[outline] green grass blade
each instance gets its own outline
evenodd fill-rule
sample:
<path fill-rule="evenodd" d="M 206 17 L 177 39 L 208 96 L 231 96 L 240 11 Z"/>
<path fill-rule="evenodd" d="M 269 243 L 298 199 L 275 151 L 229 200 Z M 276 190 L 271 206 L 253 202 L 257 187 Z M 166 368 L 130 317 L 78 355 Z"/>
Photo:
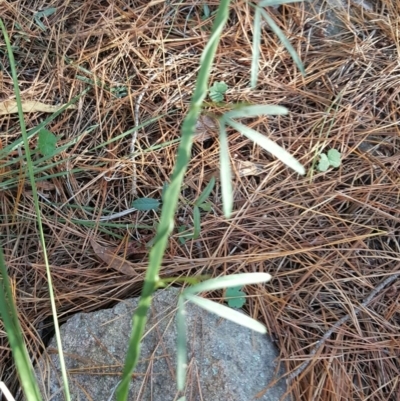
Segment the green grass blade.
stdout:
<path fill-rule="evenodd" d="M 42 400 L 39 390 L 33 371 L 33 369 L 22 335 L 22 329 L 19 323 L 17 311 L 13 300 L 11 288 L 5 264 L 4 256 L 2 248 L 0 246 L 0 316 L 4 325 L 12 352 L 14 360 L 25 396 L 27 401 L 38 401 Z"/>
<path fill-rule="evenodd" d="M 260 7 L 265 7 L 286 4 L 297 2 L 310 1 L 308 0 L 263 0 L 258 3 L 259 8 Z"/>
<path fill-rule="evenodd" d="M 181 295 L 178 299 L 178 307 L 176 319 L 177 319 L 177 374 L 176 372 L 177 380 L 177 388 L 179 392 L 184 390 L 186 375 L 187 364 L 186 325 L 185 316 L 184 299 Z"/>
<path fill-rule="evenodd" d="M 266 327 L 257 321 L 244 314 L 237 311 L 226 306 L 198 296 L 190 294 L 186 294 L 185 297 L 189 301 L 194 303 L 200 307 L 210 312 L 218 315 L 221 317 L 243 326 L 260 333 L 265 334 L 267 333 Z"/>
<path fill-rule="evenodd" d="M 226 122 L 239 132 L 257 144 L 276 157 L 299 174 L 304 175 L 305 171 L 304 167 L 288 152 L 276 143 L 268 138 L 264 135 L 242 124 L 230 119 L 226 120 Z"/>
<path fill-rule="evenodd" d="M 15 95 L 18 108 L 18 113 L 20 125 L 26 157 L 26 161 L 28 169 L 28 174 L 31 184 L 35 210 L 40 237 L 40 241 L 43 252 L 44 263 L 46 267 L 46 272 L 48 283 L 49 293 L 55 331 L 55 335 L 58 349 L 58 351 L 66 401 L 70 401 L 70 396 L 63 352 L 58 321 L 54 294 L 52 286 L 52 281 L 46 248 L 46 245 L 43 228 L 38 193 L 35 181 L 34 168 L 32 161 L 28 138 L 24 117 L 16 69 L 15 66 L 15 61 L 7 31 L 2 20 L 0 18 L 0 25 L 5 41 L 9 58 Z M 38 132 L 37 126 L 35 131 Z"/>
<path fill-rule="evenodd" d="M 201 111 L 202 105 L 207 93 L 210 73 L 222 30 L 228 18 L 230 0 L 221 0 L 214 22 L 211 35 L 201 57 L 201 64 L 189 110 L 182 125 L 181 141 L 178 148 L 177 158 L 170 184 L 166 190 L 159 224 L 153 246 L 149 255 L 149 263 L 138 308 L 134 316 L 131 336 L 123 370 L 121 382 L 117 390 L 117 401 L 126 401 L 132 373 L 137 364 L 140 353 L 140 343 L 145 327 L 147 319 L 147 313 L 151 303 L 152 295 L 158 284 L 158 275 L 169 237 L 174 227 L 174 217 L 178 202 L 183 179 L 190 159 L 193 140 L 197 121 Z"/>
<path fill-rule="evenodd" d="M 210 181 L 197 200 L 196 199 L 195 205 L 199 206 L 207 200 L 213 189 L 215 184 L 215 179 L 213 176 Z"/>
<path fill-rule="evenodd" d="M 261 36 L 261 13 L 259 7 L 255 7 L 255 11 L 253 31 L 252 55 L 251 74 L 251 88 L 254 89 L 257 84 L 259 65 L 260 50 Z"/>
<path fill-rule="evenodd" d="M 238 274 L 220 277 L 208 280 L 201 283 L 195 285 L 184 290 L 183 294 L 187 295 L 188 294 L 197 294 L 202 292 L 211 291 L 238 286 L 243 286 L 247 285 L 263 283 L 267 282 L 271 279 L 271 275 L 267 273 L 241 273 L 243 274 Z"/>
<path fill-rule="evenodd" d="M 229 149 L 226 128 L 223 120 L 220 123 L 220 172 L 221 184 L 223 207 L 223 211 L 226 218 L 229 218 L 231 215 L 233 207 L 233 200 L 232 177 L 230 164 Z"/>
<path fill-rule="evenodd" d="M 289 41 L 281 30 L 275 22 L 264 9 L 260 8 L 260 11 L 263 17 L 266 21 L 273 31 L 278 37 L 286 48 L 289 53 L 301 72 L 304 77 L 306 75 L 304 67 L 298 55 L 293 47 Z"/>
<path fill-rule="evenodd" d="M 29 130 L 26 134 L 28 139 L 32 137 L 63 112 L 68 109 L 69 106 L 75 103 L 84 95 L 89 92 L 90 88 L 83 91 L 83 92 L 76 96 L 58 110 L 50 115 L 43 121 L 35 127 Z M 0 150 L 0 159 L 6 158 L 9 154 L 11 152 L 16 149 L 24 143 L 24 138 L 22 137 Z"/>
<path fill-rule="evenodd" d="M 243 118 L 256 117 L 262 115 L 284 115 L 288 114 L 287 108 L 281 106 L 273 105 L 251 105 L 249 106 L 243 106 L 230 111 L 225 113 L 223 116 L 224 119 L 235 118 Z"/>
<path fill-rule="evenodd" d="M 194 228 L 193 237 L 192 237 L 194 240 L 199 238 L 201 230 L 201 224 L 200 211 L 199 207 L 195 205 L 193 211 Z"/>

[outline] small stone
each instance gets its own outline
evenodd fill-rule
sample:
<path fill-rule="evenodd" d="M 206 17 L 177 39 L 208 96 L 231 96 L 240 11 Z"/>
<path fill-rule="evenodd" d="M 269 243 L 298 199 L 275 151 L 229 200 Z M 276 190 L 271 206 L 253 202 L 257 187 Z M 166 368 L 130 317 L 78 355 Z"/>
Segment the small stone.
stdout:
<path fill-rule="evenodd" d="M 186 306 L 188 358 L 188 369 L 186 395 L 188 401 L 250 401 L 254 399 L 262 401 L 279 401 L 287 390 L 285 382 L 281 380 L 271 388 L 263 392 L 275 377 L 277 351 L 267 336 L 256 333 L 236 324 L 209 313 L 189 303 Z M 106 401 L 115 399 L 113 392 L 119 381 L 131 331 L 132 317 L 139 299 L 131 299 L 117 304 L 114 308 L 86 314 L 82 313 L 76 314 L 61 327 L 61 335 L 68 374 L 72 401 L 82 401 L 87 400 Z M 132 380 L 128 399 L 132 401 L 173 401 L 179 398 L 176 388 L 176 331 L 175 314 L 179 290 L 175 289 L 159 290 L 154 297 L 143 341 L 140 360 Z M 60 365 L 58 355 L 51 350 L 57 346 L 54 338 L 47 349 L 47 358 L 42 357 L 34 370 L 40 382 L 41 391 L 45 400 L 60 401 L 64 399 L 61 387 Z"/>

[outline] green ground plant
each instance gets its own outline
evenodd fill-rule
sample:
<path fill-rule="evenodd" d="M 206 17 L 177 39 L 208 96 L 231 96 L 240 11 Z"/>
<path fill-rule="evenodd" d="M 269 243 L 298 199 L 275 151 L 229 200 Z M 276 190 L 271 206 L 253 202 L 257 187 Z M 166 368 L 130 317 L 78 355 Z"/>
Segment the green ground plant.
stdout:
<path fill-rule="evenodd" d="M 221 35 L 229 15 L 230 0 L 221 0 L 216 13 L 212 15 L 214 19 L 212 31 L 201 58 L 201 63 L 189 110 L 183 122 L 176 161 L 171 180 L 164 192 L 160 220 L 150 253 L 149 260 L 139 305 L 133 319 L 132 331 L 121 380 L 117 392 L 117 401 L 123 401 L 127 399 L 130 381 L 140 355 L 140 345 L 147 319 L 147 315 L 154 291 L 165 286 L 170 280 L 160 280 L 159 273 L 168 240 L 174 229 L 174 219 L 185 173 L 191 158 L 191 150 L 197 121 L 204 108 L 204 102 L 209 90 L 209 83 L 212 66 Z M 300 174 L 305 174 L 304 167 L 291 155 L 277 144 L 258 132 L 240 123 L 237 119 L 270 115 L 283 115 L 287 113 L 286 109 L 279 106 L 263 105 L 239 105 L 218 117 L 220 128 L 220 151 L 222 195 L 224 215 L 228 218 L 232 215 L 233 203 L 232 184 L 227 131 L 228 126 L 236 130 L 263 148 Z M 178 328 L 178 344 L 177 383 L 179 392 L 184 390 L 186 371 L 186 332 L 184 316 L 184 305 L 188 300 L 220 316 L 260 332 L 267 331 L 263 325 L 228 307 L 200 297 L 199 293 L 227 288 L 241 288 L 245 285 L 263 283 L 271 279 L 268 273 L 255 273 L 234 275 L 212 279 L 190 286 L 183 291 L 179 299 L 177 320 Z M 5 26 L 0 19 L 0 26 L 4 36 L 10 61 L 28 172 L 35 205 L 41 245 L 44 257 L 63 381 L 65 398 L 69 401 L 70 397 L 58 323 L 50 270 L 47 256 L 35 179 L 35 171 L 29 147 L 29 138 L 41 131 L 43 136 L 39 149 L 43 156 L 51 157 L 57 150 L 53 134 L 45 131 L 45 124 L 28 133 L 25 126 L 13 53 Z M 23 389 L 28 401 L 37 401 L 41 399 L 23 339 L 10 289 L 3 254 L 0 252 L 0 266 L 2 291 L 0 310 L 10 342 Z M 257 79 L 261 30 L 261 19 L 263 18 L 283 43 L 303 73 L 304 69 L 298 56 L 279 28 L 264 9 L 266 6 L 282 4 L 300 0 L 265 0 L 253 5 L 255 11 L 253 49 L 253 58 L 250 83 L 252 87 L 256 87 Z M 193 203 L 194 231 L 191 238 L 197 238 L 200 234 L 200 209 L 206 210 L 206 200 L 213 188 L 211 181 L 198 200 Z M 218 87 L 210 90 L 214 93 L 215 102 L 222 100 L 226 88 L 219 83 Z M 187 284 L 193 284 L 193 279 L 186 279 Z M 41 20 L 38 16 L 36 23 Z"/>

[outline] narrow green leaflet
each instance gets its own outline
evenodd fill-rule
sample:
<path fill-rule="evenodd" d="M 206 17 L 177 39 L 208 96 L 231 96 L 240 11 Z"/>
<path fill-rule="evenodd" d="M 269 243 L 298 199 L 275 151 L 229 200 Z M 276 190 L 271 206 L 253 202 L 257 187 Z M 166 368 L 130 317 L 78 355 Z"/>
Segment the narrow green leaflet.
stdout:
<path fill-rule="evenodd" d="M 221 317 L 248 328 L 255 331 L 263 334 L 267 333 L 266 327 L 257 321 L 242 313 L 232 309 L 226 306 L 198 296 L 190 294 L 185 294 L 185 298 L 190 301 L 194 303 L 204 309 Z"/>
<path fill-rule="evenodd" d="M 208 212 L 212 210 L 212 206 L 209 202 L 205 202 L 203 203 L 198 205 L 198 207 L 202 209 L 203 211 Z"/>
<path fill-rule="evenodd" d="M 271 275 L 267 273 L 241 273 L 243 274 L 238 274 L 220 277 L 208 280 L 188 288 L 184 290 L 183 294 L 197 294 L 202 292 L 211 291 L 232 287 L 263 283 L 267 282 L 271 280 Z"/>
<path fill-rule="evenodd" d="M 260 7 L 265 7 L 286 4 L 297 2 L 301 2 L 308 1 L 310 0 L 263 0 L 258 3 L 259 8 Z"/>
<path fill-rule="evenodd" d="M 249 106 L 242 106 L 226 113 L 222 116 L 224 120 L 233 118 L 237 118 L 256 117 L 263 115 L 287 115 L 289 111 L 285 107 L 274 105 L 251 105 Z"/>
<path fill-rule="evenodd" d="M 201 225 L 200 212 L 199 207 L 195 205 L 193 211 L 194 228 L 193 237 L 192 237 L 194 240 L 200 237 Z"/>
<path fill-rule="evenodd" d="M 276 143 L 260 133 L 242 124 L 230 119 L 225 121 L 234 128 L 243 135 L 244 135 L 257 144 L 276 157 L 299 174 L 304 175 L 305 171 L 304 167 L 288 152 Z"/>
<path fill-rule="evenodd" d="M 38 25 L 41 30 L 45 31 L 47 30 L 46 26 L 42 23 L 41 18 L 50 16 L 56 12 L 58 10 L 55 8 L 51 7 L 49 8 L 39 12 L 35 13 L 34 18 L 36 25 Z"/>
<path fill-rule="evenodd" d="M 160 206 L 160 202 L 158 199 L 148 198 L 139 198 L 132 202 L 132 207 L 138 209 L 136 210 L 142 211 L 157 210 Z"/>
<path fill-rule="evenodd" d="M 253 90 L 257 84 L 259 65 L 260 52 L 261 34 L 261 12 L 259 7 L 255 7 L 255 12 L 253 30 L 252 56 L 251 73 L 251 83 L 250 85 Z"/>
<path fill-rule="evenodd" d="M 230 163 L 229 150 L 226 130 L 223 122 L 221 122 L 220 127 L 220 173 L 222 194 L 223 210 L 225 217 L 229 218 L 231 215 L 233 207 L 233 200 L 232 177 Z"/>
<path fill-rule="evenodd" d="M 274 21 L 264 9 L 260 9 L 262 15 L 275 34 L 276 34 L 287 50 L 296 64 L 303 75 L 306 75 L 304 67 L 299 57 L 291 44 L 284 34 Z"/>
<path fill-rule="evenodd" d="M 206 187 L 200 195 L 198 199 L 196 200 L 195 205 L 199 206 L 205 202 L 207 200 L 213 189 L 215 184 L 215 179 L 213 176 L 209 182 Z"/>
<path fill-rule="evenodd" d="M 177 387 L 179 391 L 183 391 L 185 385 L 187 364 L 186 326 L 185 316 L 184 299 L 181 295 L 178 299 L 178 308 L 176 317 L 177 323 Z"/>
<path fill-rule="evenodd" d="M 51 132 L 48 130 L 44 128 L 43 128 L 39 131 L 38 136 L 38 146 L 39 150 L 43 156 L 51 156 L 55 154 L 56 148 L 57 139 L 55 135 Z"/>
<path fill-rule="evenodd" d="M 203 14 L 202 19 L 206 19 L 210 17 L 211 13 L 209 6 L 205 3 L 203 6 Z"/>

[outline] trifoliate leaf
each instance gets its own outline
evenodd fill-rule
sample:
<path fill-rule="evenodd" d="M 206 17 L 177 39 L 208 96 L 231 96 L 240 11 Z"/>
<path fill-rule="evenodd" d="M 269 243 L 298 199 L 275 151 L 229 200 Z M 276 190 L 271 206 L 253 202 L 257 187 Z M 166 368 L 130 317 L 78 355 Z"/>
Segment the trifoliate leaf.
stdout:
<path fill-rule="evenodd" d="M 211 88 L 210 89 L 209 97 L 215 102 L 222 102 L 224 99 L 224 95 L 226 92 L 228 88 L 227 84 L 225 82 L 221 81 L 222 82 L 215 82 Z"/>
<path fill-rule="evenodd" d="M 228 88 L 227 84 L 225 82 L 221 81 L 222 82 L 215 82 L 211 88 L 209 89 L 216 92 L 221 92 L 219 93 L 225 94 Z"/>
<path fill-rule="evenodd" d="M 246 301 L 245 296 L 246 295 L 242 290 L 241 292 L 242 288 L 241 286 L 237 286 L 235 287 L 231 287 L 226 289 L 225 295 L 228 305 L 232 308 L 234 308 L 239 309 L 243 307 Z"/>
<path fill-rule="evenodd" d="M 335 149 L 330 149 L 327 154 L 327 156 L 329 160 L 330 166 L 334 167 L 335 168 L 339 167 L 341 164 L 341 153 Z"/>
<path fill-rule="evenodd" d="M 330 163 L 329 162 L 328 156 L 326 154 L 322 153 L 321 155 L 320 153 L 320 159 L 319 163 L 317 167 L 318 171 L 323 172 L 327 171 L 329 167 Z"/>
<path fill-rule="evenodd" d="M 56 147 L 57 138 L 56 137 L 53 133 L 46 129 L 42 128 L 39 132 L 38 135 L 38 148 L 40 152 L 43 156 L 51 156 L 55 153 Z"/>
<path fill-rule="evenodd" d="M 210 91 L 209 97 L 210 97 L 212 101 L 218 103 L 223 101 L 224 99 L 224 97 L 222 93 L 218 92 Z"/>

